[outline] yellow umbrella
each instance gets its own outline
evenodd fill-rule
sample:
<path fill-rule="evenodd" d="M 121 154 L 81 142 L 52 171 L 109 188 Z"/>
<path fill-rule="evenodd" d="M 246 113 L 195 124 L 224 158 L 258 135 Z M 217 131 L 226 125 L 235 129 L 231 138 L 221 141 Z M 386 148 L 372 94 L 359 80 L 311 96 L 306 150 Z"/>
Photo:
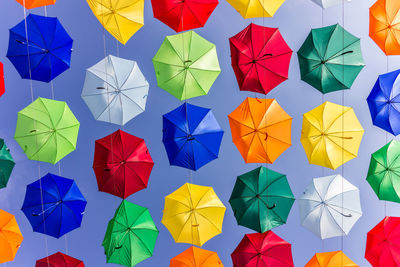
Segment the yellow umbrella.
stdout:
<path fill-rule="evenodd" d="M 326 102 L 321 105 L 308 112 L 303 115 L 303 121 L 301 137 L 301 142 L 308 158 L 310 164 L 320 165 L 328 168 L 335 169 L 353 158 L 357 157 L 358 151 L 364 131 L 352 108 L 343 106 L 329 102 Z"/>
<path fill-rule="evenodd" d="M 212 187 L 203 186 L 186 183 L 170 195 L 166 196 L 162 222 L 170 232 L 176 243 L 189 243 L 194 245 L 201 246 L 211 238 L 221 233 L 223 220 L 226 208 L 215 193 Z"/>
<path fill-rule="evenodd" d="M 272 17 L 283 3 L 286 1 L 284 0 L 227 0 L 245 19 L 249 18 L 262 17 Z"/>
<path fill-rule="evenodd" d="M 112 35 L 120 42 L 124 45 L 144 24 L 144 0 L 87 0 L 87 2 L 94 14 L 107 31 Z"/>

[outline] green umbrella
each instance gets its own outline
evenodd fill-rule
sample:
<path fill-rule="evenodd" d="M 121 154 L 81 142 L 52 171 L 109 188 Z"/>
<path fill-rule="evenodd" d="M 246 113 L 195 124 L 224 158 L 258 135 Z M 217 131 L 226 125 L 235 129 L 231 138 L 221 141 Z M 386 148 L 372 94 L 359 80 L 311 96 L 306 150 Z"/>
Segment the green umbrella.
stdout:
<path fill-rule="evenodd" d="M 10 151 L 7 147 L 3 139 L 0 139 L 0 188 L 2 188 L 6 187 L 15 163 L 10 153 Z"/>
<path fill-rule="evenodd" d="M 400 141 L 393 140 L 381 148 L 371 155 L 371 159 L 367 177 L 368 182 L 377 195 L 380 200 L 384 200 L 396 202 L 400 202 Z"/>
<path fill-rule="evenodd" d="M 295 199 L 287 180 L 286 176 L 271 170 L 264 167 L 259 167 L 238 177 L 229 201 L 232 208 L 238 224 L 262 233 L 280 225 L 285 224 L 289 213 Z"/>
<path fill-rule="evenodd" d="M 314 87 L 323 93 L 327 93 L 339 90 L 349 89 L 360 72 L 365 65 L 363 59 L 360 44 L 360 39 L 349 33 L 338 24 L 330 26 L 311 30 L 307 38 L 298 52 L 298 58 L 300 66 L 301 79 Z"/>
<path fill-rule="evenodd" d="M 108 263 L 114 263 L 130 267 L 134 266 L 140 262 L 152 256 L 157 237 L 159 232 L 155 225 L 147 208 L 123 200 L 116 212 L 113 219 L 109 222 L 106 234 L 102 244 L 104 248 Z"/>
<path fill-rule="evenodd" d="M 167 36 L 153 59 L 153 63 L 157 79 L 158 86 L 162 88 L 180 100 L 182 100 L 207 94 L 216 79 L 221 71 L 219 64 L 215 45 L 192 31 L 176 34 L 178 35 Z"/>
<path fill-rule="evenodd" d="M 75 150 L 78 134 L 80 124 L 66 103 L 62 101 L 58 101 L 39 97 L 39 98 L 18 113 L 17 125 L 14 137 L 30 160 L 34 160 L 48 162 L 54 164 L 71 152 Z"/>

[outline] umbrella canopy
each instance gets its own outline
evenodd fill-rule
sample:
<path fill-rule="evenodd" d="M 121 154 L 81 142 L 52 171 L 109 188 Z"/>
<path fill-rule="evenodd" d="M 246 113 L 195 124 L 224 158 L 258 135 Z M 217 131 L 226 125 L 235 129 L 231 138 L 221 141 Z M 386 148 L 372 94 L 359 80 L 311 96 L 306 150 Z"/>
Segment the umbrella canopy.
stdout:
<path fill-rule="evenodd" d="M 162 223 L 169 231 L 174 239 L 176 243 L 186 243 L 201 246 L 210 239 L 222 232 L 222 225 L 226 208 L 215 193 L 212 187 L 196 185 L 187 183 L 174 192 L 165 197 L 165 204 L 163 212 Z"/>
<path fill-rule="evenodd" d="M 374 125 L 396 136 L 400 133 L 400 70 L 395 71 L 380 75 L 369 95 L 367 101 L 371 115 L 372 120 Z"/>
<path fill-rule="evenodd" d="M 23 79 L 29 79 L 46 82 L 49 82 L 69 68 L 70 65 L 73 41 L 61 24 L 57 18 L 40 16 L 39 15 L 29 14 L 26 18 L 26 28 L 24 19 L 10 30 L 9 44 L 8 49 L 7 56 Z"/>
<path fill-rule="evenodd" d="M 332 175 L 313 179 L 312 183 L 308 185 L 304 193 L 298 200 L 300 211 L 301 222 L 303 226 L 318 236 L 322 239 L 347 235 L 358 220 L 362 214 L 360 200 L 359 189 L 346 180 L 340 175 Z"/>
<path fill-rule="evenodd" d="M 96 120 L 103 121 L 123 125 L 141 113 L 144 112 L 149 88 L 149 84 L 139 68 L 136 62 L 109 55 L 97 64 L 87 69 L 85 81 L 82 93 L 82 98 L 88 106 Z"/>
<path fill-rule="evenodd" d="M 231 131 L 233 143 L 235 144 L 246 163 L 273 163 L 285 150 L 291 146 L 291 129 L 292 119 L 282 108 L 275 99 L 261 99 L 248 97 L 231 113 L 228 115 Z"/>
<path fill-rule="evenodd" d="M 348 32 L 338 24 L 312 30 L 298 52 L 298 58 L 300 66 L 301 79 L 309 84 L 324 94 L 331 92 L 350 88 L 358 75 L 365 65 L 363 60 L 360 43 L 360 39 L 354 36 Z"/>
<path fill-rule="evenodd" d="M 68 106 L 66 102 L 53 100 L 39 97 L 35 101 L 25 108 L 18 112 L 18 118 L 14 138 L 19 144 L 29 159 L 38 161 L 47 162 L 54 164 L 76 149 L 76 145 L 80 124 Z"/>
<path fill-rule="evenodd" d="M 269 266 L 280 267 L 292 267 L 294 266 L 292 257 L 291 244 L 290 244 L 275 234 L 271 231 L 263 233 L 246 234 L 242 240 L 231 255 L 233 264 L 234 267 L 243 267 L 247 266 L 258 267 L 265 267 Z"/>
<path fill-rule="evenodd" d="M 224 133 L 210 109 L 204 108 L 186 103 L 176 109 L 164 115 L 163 116 L 163 142 L 168 155 L 169 161 L 171 165 L 179 166 L 193 170 L 197 170 L 201 167 L 218 157 L 221 142 Z"/>
<path fill-rule="evenodd" d="M 6 262 L 13 261 L 18 250 L 23 240 L 23 237 L 20 230 L 15 218 L 12 214 L 0 209 L 0 264 Z"/>
<path fill-rule="evenodd" d="M 85 267 L 84 263 L 80 260 L 79 260 L 67 255 L 60 252 L 55 253 L 49 256 L 36 261 L 36 263 L 35 267 Z"/>
<path fill-rule="evenodd" d="M 334 252 L 317 253 L 313 256 L 309 262 L 304 266 L 307 267 L 339 267 L 337 266 L 344 267 L 358 267 L 358 265 L 356 264 L 341 251 L 332 251 Z"/>
<path fill-rule="evenodd" d="M 129 267 L 133 267 L 140 262 L 152 256 L 156 241 L 159 231 L 155 225 L 148 209 L 123 200 L 115 213 L 114 218 L 109 221 L 106 233 L 102 244 L 104 248 L 107 259 L 107 263 L 115 263 Z"/>
<path fill-rule="evenodd" d="M 309 163 L 333 169 L 335 169 L 352 159 L 357 157 L 358 151 L 364 131 L 352 108 L 343 106 L 329 102 L 326 102 L 303 115 L 303 119 L 301 137 L 301 142 L 308 158 Z"/>
<path fill-rule="evenodd" d="M 343 4 L 343 0 L 312 0 L 313 2 L 317 4 L 323 8 L 328 8 L 336 5 L 340 5 Z"/>
<path fill-rule="evenodd" d="M 266 94 L 282 82 L 288 79 L 288 72 L 292 51 L 283 38 L 278 28 L 270 28 L 261 26 L 251 23 L 249 26 L 234 36 L 230 38 L 231 61 L 240 89 L 244 91 L 249 91 Z"/>
<path fill-rule="evenodd" d="M 107 1 L 101 0 L 86 0 L 89 6 L 96 17 L 107 31 L 122 44 L 126 44 L 131 37 L 144 25 L 144 0 L 111 0 Z"/>
<path fill-rule="evenodd" d="M 144 140 L 135 136 L 129 134 L 121 130 L 118 130 L 112 134 L 96 141 L 95 144 L 95 149 L 93 167 L 96 177 L 99 190 L 125 199 L 134 193 L 147 187 L 147 184 L 154 164 Z"/>
<path fill-rule="evenodd" d="M 177 32 L 189 30 L 201 27 L 203 27 L 214 10 L 218 4 L 218 0 L 200 0 L 202 1 L 192 0 L 179 1 L 169 0 L 151 0 L 152 5 L 154 17 L 156 18 Z"/>
<path fill-rule="evenodd" d="M 229 201 L 231 205 L 238 224 L 262 233 L 280 225 L 285 224 L 294 201 L 294 197 L 285 175 L 273 171 L 264 167 L 259 167 L 238 177 Z"/>
<path fill-rule="evenodd" d="M 56 0 L 15 0 L 26 8 L 29 9 L 45 6 L 52 5 L 56 3 Z"/>
<path fill-rule="evenodd" d="M 158 86 L 171 94 L 180 100 L 183 100 L 207 94 L 221 71 L 218 59 L 215 45 L 202 37 L 193 31 L 190 31 L 170 36 L 167 36 L 156 54 L 152 59 L 156 75 Z"/>
<path fill-rule="evenodd" d="M 2 96 L 5 92 L 5 88 L 4 73 L 4 67 L 2 62 L 0 62 L 0 96 Z"/>
<path fill-rule="evenodd" d="M 0 138 L 0 188 L 2 188 L 6 187 L 12 171 L 15 165 L 15 163 L 10 153 L 10 151 L 6 145 L 3 139 Z"/>
<path fill-rule="evenodd" d="M 250 18 L 263 17 L 272 17 L 283 3 L 286 1 L 284 0 L 261 0 L 263 1 L 257 0 L 228 0 L 228 3 L 232 5 L 242 17 L 246 19 Z"/>
<path fill-rule="evenodd" d="M 180 254 L 171 259 L 169 267 L 222 267 L 224 266 L 219 258 L 217 253 L 203 249 L 193 246 L 192 246 Z"/>
<path fill-rule="evenodd" d="M 28 185 L 26 191 L 24 203 L 21 209 L 29 221 L 34 231 L 58 238 L 71 231 L 80 227 L 87 202 L 80 191 L 74 180 L 48 173 L 40 179 Z"/>

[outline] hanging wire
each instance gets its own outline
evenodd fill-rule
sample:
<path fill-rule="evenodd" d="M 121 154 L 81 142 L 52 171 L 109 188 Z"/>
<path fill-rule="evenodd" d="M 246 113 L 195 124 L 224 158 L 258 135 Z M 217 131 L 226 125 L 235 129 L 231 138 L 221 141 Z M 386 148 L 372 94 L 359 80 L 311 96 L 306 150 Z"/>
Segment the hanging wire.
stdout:
<path fill-rule="evenodd" d="M 345 117 L 344 116 L 345 94 L 343 89 L 342 91 L 342 144 L 342 163 L 341 167 L 342 173 L 342 185 L 341 209 L 343 215 L 344 213 L 344 125 L 345 127 L 344 121 Z M 345 44 L 345 40 L 344 42 L 345 36 L 345 0 L 342 0 L 342 25 L 343 29 L 342 34 L 342 50 L 344 50 Z M 344 59 L 345 55 L 343 53 L 342 58 L 342 81 L 344 81 L 345 76 Z M 342 253 L 344 249 L 344 236 L 342 233 L 341 240 L 341 247 Z M 343 230 L 344 220 L 344 216 L 341 216 L 341 222 L 342 232 Z M 343 253 L 341 255 L 341 263 L 343 266 L 344 258 Z"/>

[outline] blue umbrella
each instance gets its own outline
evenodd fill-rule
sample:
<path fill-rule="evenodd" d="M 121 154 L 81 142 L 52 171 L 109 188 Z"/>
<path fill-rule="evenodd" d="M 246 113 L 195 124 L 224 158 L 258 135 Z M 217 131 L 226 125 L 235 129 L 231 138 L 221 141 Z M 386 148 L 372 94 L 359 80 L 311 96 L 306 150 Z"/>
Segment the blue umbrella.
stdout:
<path fill-rule="evenodd" d="M 62 177 L 49 173 L 40 179 L 27 186 L 25 198 L 23 205 L 22 210 L 31 224 L 33 231 L 49 235 L 58 238 L 71 231 L 80 227 L 84 211 L 87 203 L 77 186 L 74 180 Z"/>
<path fill-rule="evenodd" d="M 400 70 L 396 70 L 379 76 L 379 77 L 367 99 L 372 119 L 374 125 L 381 128 L 390 133 L 396 136 L 396 135 L 400 134 L 400 77 L 399 79 Z"/>
<path fill-rule="evenodd" d="M 26 17 L 26 23 L 27 27 L 25 27 L 25 20 L 22 21 L 10 30 L 9 44 L 7 56 L 19 73 L 22 78 L 36 80 L 45 82 L 49 82 L 70 67 L 70 63 L 73 41 L 60 23 L 57 18 L 53 18 L 31 14 Z M 28 73 L 31 68 L 31 74 Z"/>
<path fill-rule="evenodd" d="M 223 131 L 216 120 L 211 110 L 186 103 L 176 109 L 164 115 L 163 116 L 163 142 L 167 152 L 170 164 L 172 165 L 179 166 L 193 170 L 197 170 L 204 165 L 218 157 L 219 149 L 223 135 Z"/>

